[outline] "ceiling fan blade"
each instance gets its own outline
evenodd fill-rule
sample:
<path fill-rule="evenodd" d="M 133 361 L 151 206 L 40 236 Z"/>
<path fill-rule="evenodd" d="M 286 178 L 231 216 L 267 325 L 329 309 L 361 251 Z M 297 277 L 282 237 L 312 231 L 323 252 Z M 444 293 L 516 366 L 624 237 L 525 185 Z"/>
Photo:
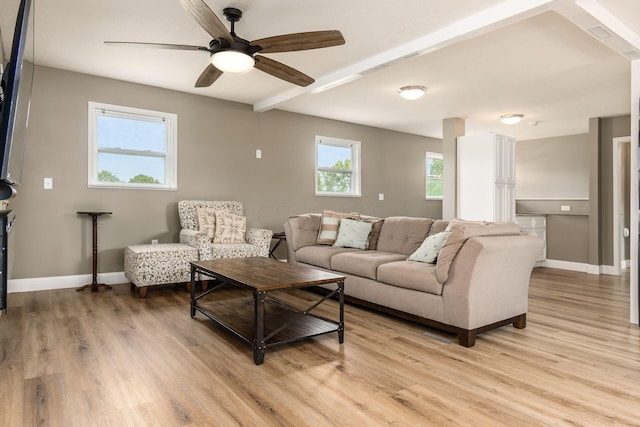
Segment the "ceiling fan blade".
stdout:
<path fill-rule="evenodd" d="M 224 24 L 207 5 L 203 0 L 180 0 L 181 5 L 186 11 L 190 13 L 197 23 L 208 33 L 215 39 L 224 38 L 230 41 L 234 41 L 230 33 Z"/>
<path fill-rule="evenodd" d="M 330 47 L 345 44 L 345 40 L 340 31 L 336 30 L 330 30 L 326 31 L 306 32 L 281 35 L 255 40 L 250 43 L 251 46 L 257 46 L 261 47 L 261 53 L 270 53 L 296 51 Z"/>
<path fill-rule="evenodd" d="M 208 87 L 212 85 L 223 73 L 223 72 L 218 69 L 213 65 L 209 64 L 204 70 L 198 78 L 195 84 L 195 87 Z"/>
<path fill-rule="evenodd" d="M 256 55 L 254 58 L 256 62 L 254 66 L 259 70 L 294 84 L 305 87 L 316 81 L 314 79 L 297 70 L 277 61 L 271 59 L 267 57 Z"/>
<path fill-rule="evenodd" d="M 104 44 L 111 46 L 122 46 L 138 48 L 155 48 L 162 49 L 185 50 L 194 50 L 209 51 L 208 47 L 189 45 L 167 44 L 156 43 L 134 42 L 105 41 Z"/>

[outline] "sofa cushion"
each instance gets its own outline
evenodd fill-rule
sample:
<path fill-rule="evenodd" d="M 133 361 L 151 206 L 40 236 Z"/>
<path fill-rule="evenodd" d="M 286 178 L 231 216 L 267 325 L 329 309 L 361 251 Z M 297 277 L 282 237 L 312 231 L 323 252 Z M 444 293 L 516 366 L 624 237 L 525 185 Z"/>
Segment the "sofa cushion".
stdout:
<path fill-rule="evenodd" d="M 235 243 L 231 244 L 221 243 L 212 243 L 201 249 L 201 260 L 206 259 L 238 258 L 265 256 L 261 252 L 260 247 L 252 244 L 244 243 Z"/>
<path fill-rule="evenodd" d="M 317 213 L 309 213 L 290 217 L 288 221 L 292 231 L 292 235 L 288 237 L 287 245 L 294 251 L 305 246 L 316 245 L 321 221 L 321 215 Z"/>
<path fill-rule="evenodd" d="M 527 234 L 523 228 L 514 223 L 488 223 L 484 225 L 471 222 L 457 221 L 448 227 L 450 232 L 445 241 L 438 257 L 436 265 L 436 272 L 439 283 L 444 284 L 448 278 L 450 267 L 455 257 L 460 249 L 469 238 L 480 236 L 498 236 L 521 235 Z"/>
<path fill-rule="evenodd" d="M 336 241 L 337 236 L 341 218 L 358 219 L 360 214 L 354 213 L 349 214 L 345 213 L 341 213 L 325 210 L 322 215 L 320 230 L 317 237 L 317 243 L 324 245 L 331 245 Z"/>
<path fill-rule="evenodd" d="M 447 228 L 446 226 L 446 231 L 450 231 L 451 227 L 458 224 L 465 225 L 473 225 L 484 226 L 488 224 L 489 224 L 489 222 L 482 220 L 475 221 L 473 220 L 465 220 L 458 218 L 452 218 L 448 223 Z"/>
<path fill-rule="evenodd" d="M 331 260 L 333 256 L 344 252 L 359 251 L 358 249 L 350 248 L 341 248 L 323 245 L 316 245 L 314 246 L 305 246 L 297 250 L 295 254 L 296 261 L 328 269 L 331 269 Z"/>
<path fill-rule="evenodd" d="M 335 247 L 347 247 L 361 249 L 367 249 L 369 238 L 372 228 L 372 222 L 354 220 L 346 218 L 341 219 L 337 238 L 333 245 Z"/>
<path fill-rule="evenodd" d="M 412 261 L 435 264 L 436 260 L 444 242 L 448 235 L 447 231 L 428 236 L 417 250 L 409 256 L 408 260 Z"/>
<path fill-rule="evenodd" d="M 401 254 L 377 251 L 357 251 L 355 252 L 347 252 L 334 255 L 331 259 L 331 269 L 335 271 L 359 276 L 376 280 L 378 266 L 390 262 L 402 260 L 406 259 L 406 256 Z"/>
<path fill-rule="evenodd" d="M 437 295 L 442 295 L 443 285 L 437 279 L 435 265 L 420 262 L 406 261 L 399 261 L 385 264 L 379 266 L 377 275 L 378 281 L 394 286 L 426 292 Z"/>
<path fill-rule="evenodd" d="M 440 220 L 435 220 L 431 226 L 431 227 L 428 234 L 429 236 L 445 231 L 449 223 L 449 221 L 448 220 L 444 220 L 438 219 Z"/>
<path fill-rule="evenodd" d="M 423 218 L 401 217 L 387 217 L 384 222 L 381 229 L 377 245 L 377 250 L 385 252 L 391 252 L 408 256 L 417 250 L 425 239 L 433 222 L 433 219 Z"/>

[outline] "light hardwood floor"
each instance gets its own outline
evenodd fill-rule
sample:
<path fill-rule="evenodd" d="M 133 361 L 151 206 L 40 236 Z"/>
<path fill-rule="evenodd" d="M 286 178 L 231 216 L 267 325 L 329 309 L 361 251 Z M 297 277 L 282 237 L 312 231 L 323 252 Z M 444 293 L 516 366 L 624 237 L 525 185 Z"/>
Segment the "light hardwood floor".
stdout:
<path fill-rule="evenodd" d="M 628 323 L 629 290 L 627 277 L 598 276 L 548 269 L 535 269 L 532 280 L 527 328 L 520 330 L 508 326 L 479 336 L 475 348 L 460 347 L 454 337 L 357 307 L 347 305 L 345 344 L 339 345 L 334 334 L 268 351 L 263 366 L 254 365 L 250 348 L 200 316 L 190 319 L 187 293 L 170 288 L 150 289 L 146 300 L 138 299 L 126 285 L 117 285 L 110 291 L 77 293 L 73 289 L 9 294 L 9 313 L 0 319 L 0 426 L 139 426 L 228 425 L 341 426 L 512 425 L 640 425 L 640 327 Z M 295 298 L 303 301 L 317 296 L 297 291 Z M 335 312 L 335 301 L 330 301 L 325 313 Z"/>

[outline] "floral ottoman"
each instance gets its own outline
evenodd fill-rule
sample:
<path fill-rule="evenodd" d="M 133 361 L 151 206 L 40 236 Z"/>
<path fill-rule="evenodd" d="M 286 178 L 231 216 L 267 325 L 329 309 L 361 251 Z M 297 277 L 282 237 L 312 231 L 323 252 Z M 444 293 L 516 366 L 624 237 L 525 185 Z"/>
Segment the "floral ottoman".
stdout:
<path fill-rule="evenodd" d="M 139 291 L 140 298 L 145 298 L 148 286 L 187 282 L 190 286 L 190 261 L 198 261 L 198 250 L 190 246 L 177 243 L 169 243 L 167 244 L 153 244 L 135 245 L 126 247 L 124 254 L 124 269 L 125 277 L 131 282 L 132 290 L 135 285 Z"/>

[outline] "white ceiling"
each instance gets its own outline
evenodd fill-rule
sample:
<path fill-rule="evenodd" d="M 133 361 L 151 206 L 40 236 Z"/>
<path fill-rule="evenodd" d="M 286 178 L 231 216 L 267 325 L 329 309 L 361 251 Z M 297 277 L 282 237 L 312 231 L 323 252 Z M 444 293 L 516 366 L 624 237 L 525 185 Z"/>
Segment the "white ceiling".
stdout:
<path fill-rule="evenodd" d="M 318 50 L 265 55 L 294 67 L 316 79 L 316 83 L 303 89 L 254 69 L 244 75 L 223 75 L 211 88 L 193 88 L 193 84 L 209 61 L 206 52 L 145 49 L 104 46 L 105 40 L 207 45 L 210 39 L 176 0 L 34 0 L 36 64 L 250 104 L 259 112 L 274 108 L 440 138 L 443 118 L 458 117 L 466 119 L 467 133 L 496 132 L 510 134 L 521 140 L 587 132 L 589 117 L 630 114 L 630 59 L 621 53 L 640 55 L 640 1 L 636 0 L 372 0 L 329 0 L 317 1 L 281 0 L 204 0 L 220 18 L 224 7 L 237 7 L 245 12 L 235 31 L 247 40 L 294 32 L 337 29 L 344 34 L 346 45 Z M 9 50 L 18 0 L 0 0 L 2 39 L 5 51 Z M 398 87 L 416 84 L 428 86 L 427 94 L 418 101 L 404 101 L 395 93 Z M 522 113 L 526 118 L 514 127 L 499 124 L 496 117 L 508 113 Z M 599 25 L 614 35 L 601 43 L 583 29 Z M 347 79 L 352 81 L 318 93 L 319 88 Z"/>

